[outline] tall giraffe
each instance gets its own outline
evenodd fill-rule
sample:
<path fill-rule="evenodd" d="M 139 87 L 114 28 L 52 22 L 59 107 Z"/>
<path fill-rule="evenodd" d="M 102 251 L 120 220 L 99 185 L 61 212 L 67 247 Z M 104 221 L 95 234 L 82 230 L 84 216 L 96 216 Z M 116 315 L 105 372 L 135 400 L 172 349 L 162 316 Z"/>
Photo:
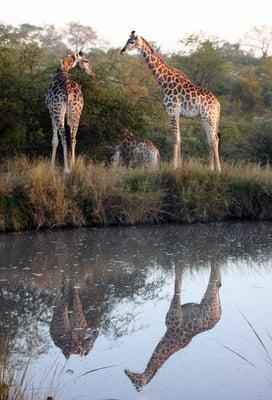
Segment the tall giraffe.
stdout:
<path fill-rule="evenodd" d="M 171 122 L 175 140 L 174 147 L 173 162 L 175 169 L 181 162 L 181 145 L 179 121 L 180 116 L 191 118 L 199 116 L 206 133 L 210 150 L 210 169 L 216 169 L 219 173 L 221 169 L 219 157 L 219 142 L 218 129 L 220 113 L 220 104 L 214 94 L 195 85 L 191 81 L 186 75 L 166 63 L 152 48 L 146 40 L 132 31 L 130 36 L 126 44 L 121 50 L 121 54 L 127 53 L 134 49 L 138 49 L 143 56 L 164 94 L 163 102 Z"/>
<path fill-rule="evenodd" d="M 219 294 L 219 289 L 221 282 L 219 266 L 214 264 L 211 267 L 209 282 L 203 298 L 200 304 L 193 303 L 189 303 L 182 305 L 180 300 L 181 292 L 181 287 L 182 269 L 179 265 L 175 267 L 175 279 L 174 294 L 166 318 L 167 331 L 156 347 L 143 373 L 136 373 L 129 370 L 125 370 L 126 374 L 139 392 L 144 386 L 150 382 L 158 370 L 165 363 L 168 358 L 176 352 L 185 347 L 190 343 L 193 337 L 202 332 L 210 329 L 214 327 L 221 317 L 221 308 Z"/>
<path fill-rule="evenodd" d="M 64 172 L 69 174 L 69 167 L 73 167 L 75 160 L 75 156 L 76 136 L 82 110 L 84 103 L 81 86 L 70 78 L 69 72 L 71 69 L 76 67 L 83 71 L 84 71 L 94 79 L 95 77 L 95 73 L 88 60 L 82 52 L 80 52 L 73 55 L 69 55 L 62 60 L 54 78 L 46 93 L 46 101 L 52 121 L 53 134 L 52 145 L 52 152 L 51 165 L 54 166 L 55 162 L 56 152 L 58 144 L 58 134 L 60 137 L 62 142 L 64 161 Z"/>

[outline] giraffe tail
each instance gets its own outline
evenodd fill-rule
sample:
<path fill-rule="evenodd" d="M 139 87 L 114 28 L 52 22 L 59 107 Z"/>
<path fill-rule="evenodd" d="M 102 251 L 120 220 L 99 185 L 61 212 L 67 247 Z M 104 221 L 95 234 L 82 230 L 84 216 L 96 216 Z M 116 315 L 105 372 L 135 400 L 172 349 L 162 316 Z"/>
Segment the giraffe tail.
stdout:
<path fill-rule="evenodd" d="M 141 373 L 136 373 L 129 370 L 125 369 L 125 373 L 129 378 L 138 392 L 148 383 L 145 374 Z"/>
<path fill-rule="evenodd" d="M 220 103 L 218 103 L 218 114 L 217 125 L 216 130 L 217 128 L 217 135 L 219 140 L 218 147 L 220 151 L 221 138 L 221 134 L 219 130 L 220 115 L 221 107 Z"/>
<path fill-rule="evenodd" d="M 218 130 L 217 132 L 218 140 L 219 140 L 218 145 L 218 149 L 220 152 L 221 144 L 221 134 Z"/>
<path fill-rule="evenodd" d="M 65 120 L 65 136 L 67 149 L 67 153 L 68 159 L 71 154 L 71 131 L 70 126 L 66 118 Z"/>

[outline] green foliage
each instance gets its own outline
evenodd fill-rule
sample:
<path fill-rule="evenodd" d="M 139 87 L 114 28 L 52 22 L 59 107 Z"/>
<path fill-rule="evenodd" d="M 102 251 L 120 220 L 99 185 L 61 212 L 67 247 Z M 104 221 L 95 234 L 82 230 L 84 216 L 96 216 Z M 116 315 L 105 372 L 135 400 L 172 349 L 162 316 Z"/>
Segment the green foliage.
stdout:
<path fill-rule="evenodd" d="M 41 156 L 49 156 L 51 151 L 52 127 L 44 99 L 45 90 L 52 80 L 61 58 L 73 51 L 67 47 L 69 42 L 73 50 L 82 46 L 87 49 L 97 41 L 97 33 L 90 27 L 72 22 L 61 32 L 52 25 L 42 27 L 24 23 L 18 27 L 0 23 L 0 157 L 5 158 L 16 155 Z M 272 90 L 272 58 L 267 56 L 262 58 L 255 57 L 253 53 L 247 53 L 236 44 L 222 43 L 217 39 L 198 35 L 190 35 L 181 41 L 182 52 L 162 56 L 172 65 L 182 70 L 196 83 L 213 91 L 218 97 L 222 107 L 220 125 L 222 157 L 226 160 L 253 160 L 259 162 L 271 162 L 270 147 L 270 128 L 263 125 L 263 120 L 271 120 Z M 100 48 L 91 48 L 89 55 L 97 74 L 97 81 L 91 81 L 88 76 L 74 70 L 70 73 L 82 86 L 85 104 L 78 132 L 77 153 L 86 155 L 93 160 L 109 161 L 114 147 L 121 139 L 125 128 L 132 130 L 136 136 L 151 139 L 159 148 L 162 160 L 171 160 L 173 150 L 173 141 L 170 124 L 162 103 L 162 96 L 155 80 L 146 65 L 142 57 L 120 57 L 118 49 L 110 49 L 105 51 Z M 181 121 L 182 146 L 185 159 L 192 157 L 207 157 L 208 153 L 207 140 L 202 127 L 197 119 Z M 62 158 L 61 144 L 58 150 L 58 156 Z"/>
<path fill-rule="evenodd" d="M 209 88 L 210 90 L 215 91 L 219 94 L 223 94 L 228 91 L 226 78 L 229 71 L 229 65 L 226 59 L 220 50 L 220 42 L 216 39 L 203 39 L 197 35 L 190 35 L 181 41 L 185 49 L 182 53 L 173 55 L 170 61 L 174 63 L 177 67 L 184 71 L 192 80 L 196 84 L 205 88 Z"/>
<path fill-rule="evenodd" d="M 248 130 L 248 136 L 247 140 L 246 149 L 248 153 L 248 158 L 252 161 L 259 162 L 264 165 L 268 163 L 272 165 L 272 124 L 271 120 L 264 119 L 260 119 L 255 122 Z"/>

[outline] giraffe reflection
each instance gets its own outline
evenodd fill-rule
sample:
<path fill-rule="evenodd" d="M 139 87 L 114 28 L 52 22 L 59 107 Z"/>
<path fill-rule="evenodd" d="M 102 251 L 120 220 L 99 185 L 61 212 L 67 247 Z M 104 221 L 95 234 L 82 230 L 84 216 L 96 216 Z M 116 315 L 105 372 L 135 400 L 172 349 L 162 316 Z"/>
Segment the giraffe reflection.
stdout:
<path fill-rule="evenodd" d="M 214 327 L 221 317 L 221 308 L 219 294 L 219 288 L 221 285 L 220 273 L 219 266 L 215 264 L 211 266 L 209 282 L 203 298 L 200 304 L 192 303 L 181 305 L 180 297 L 182 277 L 182 267 L 178 266 L 175 267 L 175 281 L 174 294 L 166 318 L 167 331 L 158 344 L 153 353 L 144 372 L 145 373 L 137 373 L 127 370 L 125 372 L 139 392 L 144 386 L 150 382 L 158 370 L 172 354 L 187 346 L 191 341 L 193 337 L 202 332 L 210 329 Z"/>
<path fill-rule="evenodd" d="M 52 320 L 50 326 L 50 334 L 52 339 L 56 346 L 60 348 L 66 359 L 69 359 L 70 355 L 75 354 L 82 356 L 86 356 L 92 348 L 99 333 L 91 333 L 87 325 L 77 287 L 74 286 L 74 281 L 67 279 L 63 279 L 61 287 L 55 299 L 55 307 Z"/>

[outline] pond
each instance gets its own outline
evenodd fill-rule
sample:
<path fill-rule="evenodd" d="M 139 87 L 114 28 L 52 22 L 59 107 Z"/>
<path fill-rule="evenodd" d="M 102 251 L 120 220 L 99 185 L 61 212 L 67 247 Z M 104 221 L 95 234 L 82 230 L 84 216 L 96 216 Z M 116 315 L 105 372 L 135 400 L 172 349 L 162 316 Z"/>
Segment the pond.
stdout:
<path fill-rule="evenodd" d="M 161 400 L 246 399 L 272 399 L 272 224 L 247 222 L 183 226 L 169 225 L 142 227 L 68 230 L 6 234 L 0 235 L 0 330 L 2 341 L 1 350 L 7 363 L 12 366 L 18 375 L 25 373 L 26 390 L 37 400 L 51 394 L 57 400 L 83 399 L 100 400 Z"/>

